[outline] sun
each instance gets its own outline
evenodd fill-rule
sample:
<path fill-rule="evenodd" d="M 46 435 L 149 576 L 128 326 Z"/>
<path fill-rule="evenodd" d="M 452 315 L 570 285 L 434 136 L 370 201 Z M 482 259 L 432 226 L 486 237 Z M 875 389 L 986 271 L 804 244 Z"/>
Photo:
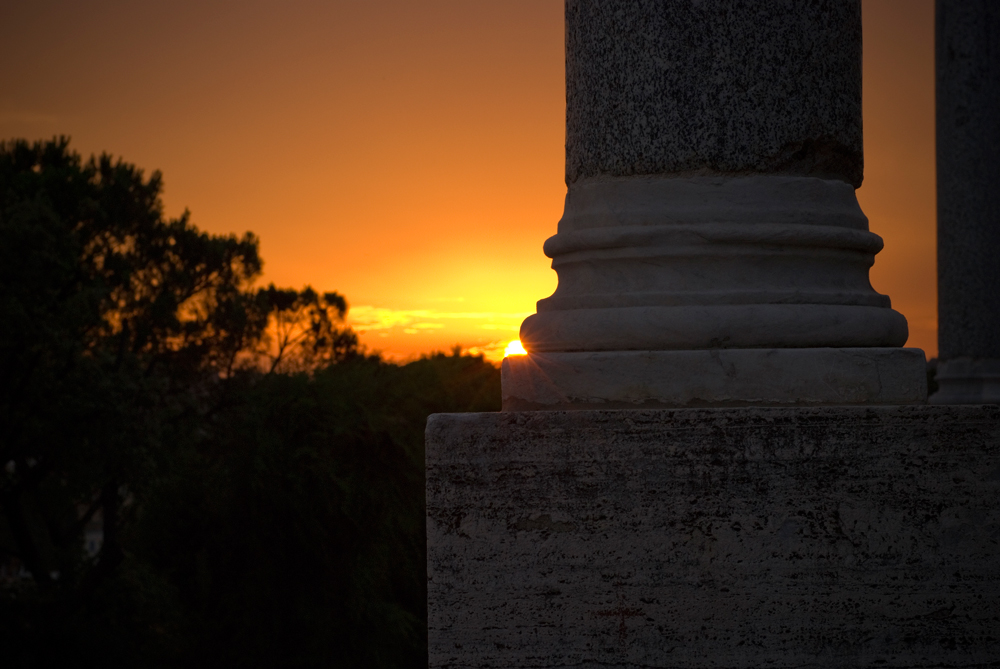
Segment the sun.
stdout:
<path fill-rule="evenodd" d="M 526 355 L 527 353 L 521 344 L 520 340 L 512 340 L 507 346 L 505 350 L 504 357 L 515 355 Z"/>

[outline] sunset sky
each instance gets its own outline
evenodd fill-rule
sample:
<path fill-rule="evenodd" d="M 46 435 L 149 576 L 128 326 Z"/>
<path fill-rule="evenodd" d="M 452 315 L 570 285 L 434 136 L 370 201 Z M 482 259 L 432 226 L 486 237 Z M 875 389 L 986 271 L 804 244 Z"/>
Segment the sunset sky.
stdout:
<path fill-rule="evenodd" d="M 233 1 L 113 2 L 8 0 L 1 5 L 0 138 L 42 139 L 65 133 L 83 155 L 105 151 L 164 175 L 167 215 L 190 209 L 196 226 L 215 233 L 253 231 L 261 238 L 265 283 L 341 291 L 352 305 L 349 318 L 367 346 L 397 360 L 460 344 L 496 359 L 539 299 L 551 294 L 557 281 L 540 246 L 555 230 L 563 205 L 564 69 L 562 0 Z M 865 182 L 857 194 L 874 230 L 887 242 L 872 271 L 872 282 L 910 321 L 910 345 L 936 356 L 933 0 L 864 0 L 864 64 Z"/>

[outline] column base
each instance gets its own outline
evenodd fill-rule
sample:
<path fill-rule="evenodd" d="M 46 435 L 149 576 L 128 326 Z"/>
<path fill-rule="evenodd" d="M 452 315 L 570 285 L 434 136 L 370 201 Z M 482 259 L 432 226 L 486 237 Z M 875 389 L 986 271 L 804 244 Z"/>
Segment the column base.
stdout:
<path fill-rule="evenodd" d="M 734 406 L 798 406 L 874 404 L 891 405 L 914 404 L 926 402 L 926 365 L 923 350 L 902 348 L 804 348 L 800 349 L 731 349 L 655 351 L 552 352 L 506 357 L 502 367 L 503 405 L 504 411 Z"/>
<path fill-rule="evenodd" d="M 933 404 L 1000 404 L 1000 359 L 966 358 L 958 358 L 939 362 L 936 377 L 939 389 L 928 401 Z"/>

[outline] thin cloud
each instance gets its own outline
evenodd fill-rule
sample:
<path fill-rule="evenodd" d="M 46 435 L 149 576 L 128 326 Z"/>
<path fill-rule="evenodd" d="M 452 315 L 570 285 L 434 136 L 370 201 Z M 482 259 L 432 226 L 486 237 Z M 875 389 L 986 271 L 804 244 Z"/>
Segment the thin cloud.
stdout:
<path fill-rule="evenodd" d="M 510 329 L 517 326 L 531 312 L 453 312 L 424 309 L 418 310 L 403 310 L 364 305 L 353 307 L 349 313 L 348 323 L 360 332 L 375 330 L 385 330 L 397 327 L 413 329 L 441 329 L 447 327 L 448 322 L 477 320 L 482 322 L 478 326 L 485 329 Z"/>

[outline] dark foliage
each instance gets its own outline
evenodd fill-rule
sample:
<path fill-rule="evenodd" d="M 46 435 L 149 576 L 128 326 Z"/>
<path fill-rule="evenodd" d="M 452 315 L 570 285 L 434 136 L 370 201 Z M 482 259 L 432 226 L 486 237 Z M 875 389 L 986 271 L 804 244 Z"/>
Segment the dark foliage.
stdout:
<path fill-rule="evenodd" d="M 208 236 L 183 217 L 166 221 L 160 201 L 161 179 L 104 155 L 84 162 L 62 140 L 0 144 L 0 481 L 0 634 L 5 666 L 290 666 L 422 666 L 425 662 L 425 590 L 423 507 L 423 427 L 429 412 L 499 409 L 499 371 L 478 357 L 436 354 L 403 367 L 361 353 L 354 333 L 342 325 L 348 303 L 337 293 L 251 287 L 261 268 L 255 237 Z M 100 551 L 84 551 L 86 527 L 102 528 Z"/>

